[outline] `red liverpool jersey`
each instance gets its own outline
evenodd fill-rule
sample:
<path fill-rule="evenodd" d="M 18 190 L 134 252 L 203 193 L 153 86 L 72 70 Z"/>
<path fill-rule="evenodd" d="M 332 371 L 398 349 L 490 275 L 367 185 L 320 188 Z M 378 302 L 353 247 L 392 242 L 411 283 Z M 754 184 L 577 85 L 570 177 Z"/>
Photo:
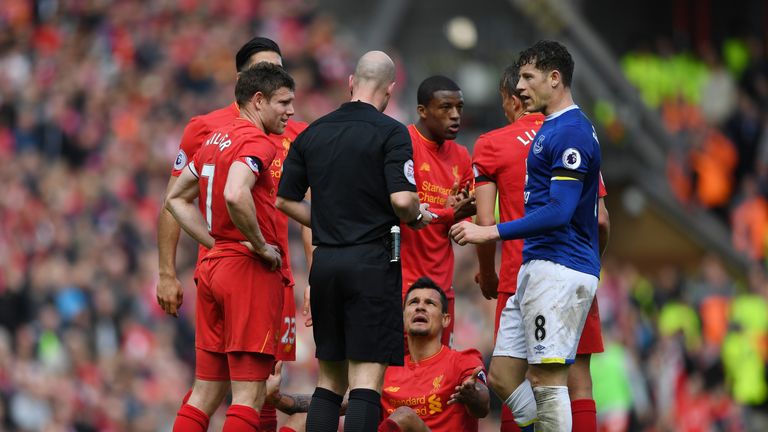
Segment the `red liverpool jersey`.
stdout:
<path fill-rule="evenodd" d="M 469 377 L 477 366 L 484 366 L 480 352 L 474 349 L 463 351 L 452 350 L 446 346 L 442 346 L 440 352 L 433 356 L 415 363 L 408 354 L 405 359 L 405 365 L 400 367 L 394 366 L 388 367 L 385 373 L 381 399 L 383 410 L 382 414 L 385 418 L 400 406 L 407 406 L 413 409 L 433 432 L 478 431 L 478 419 L 471 416 L 463 404 L 446 405 L 456 387 Z M 481 379 L 485 381 L 483 372 Z"/>
<path fill-rule="evenodd" d="M 278 187 L 282 172 L 282 167 L 291 145 L 297 135 L 301 133 L 307 127 L 307 123 L 289 120 L 284 132 L 282 135 L 269 134 L 268 138 L 275 148 L 276 154 L 269 168 L 270 174 L 276 188 Z M 294 283 L 290 265 L 290 260 L 288 238 L 288 218 L 283 212 L 276 212 L 275 221 L 279 242 L 279 246 L 283 252 L 284 260 L 282 264 L 283 273 L 289 279 L 291 287 Z"/>
<path fill-rule="evenodd" d="M 216 240 L 217 248 L 231 243 L 238 250 L 238 243 L 247 239 L 231 221 L 224 198 L 224 190 L 231 165 L 237 161 L 245 163 L 257 175 L 257 180 L 252 190 L 252 194 L 260 230 L 266 242 L 275 245 L 279 244 L 275 223 L 275 186 L 270 175 L 261 175 L 272 163 L 275 156 L 275 148 L 264 132 L 248 120 L 237 118 L 228 125 L 216 130 L 211 134 L 197 153 L 189 167 L 200 180 L 199 205 L 212 237 Z"/>
<path fill-rule="evenodd" d="M 534 137 L 543 123 L 544 117 L 540 112 L 526 115 L 509 125 L 486 133 L 480 136 L 475 145 L 473 159 L 473 167 L 476 187 L 489 182 L 495 183 L 498 189 L 498 199 L 500 222 L 515 220 L 525 215 L 523 198 L 526 173 L 526 163 L 529 149 Z M 515 293 L 517 285 L 517 276 L 522 260 L 523 239 L 502 241 L 502 256 L 498 292 Z M 599 185 L 601 198 L 606 195 L 601 175 Z"/>
<path fill-rule="evenodd" d="M 420 134 L 414 125 L 409 125 L 408 129 L 411 137 L 413 149 L 414 174 L 420 202 L 430 204 L 429 210 L 439 216 L 429 226 L 416 232 L 404 226 L 401 231 L 401 253 L 403 288 L 403 295 L 419 277 L 427 276 L 434 280 L 446 293 L 451 299 L 454 295 L 452 284 L 454 269 L 454 257 L 451 240 L 448 234 L 450 227 L 454 224 L 453 209 L 444 207 L 454 183 L 462 186 L 473 179 L 470 156 L 467 149 L 453 141 L 446 141 L 441 145 L 427 139 Z"/>

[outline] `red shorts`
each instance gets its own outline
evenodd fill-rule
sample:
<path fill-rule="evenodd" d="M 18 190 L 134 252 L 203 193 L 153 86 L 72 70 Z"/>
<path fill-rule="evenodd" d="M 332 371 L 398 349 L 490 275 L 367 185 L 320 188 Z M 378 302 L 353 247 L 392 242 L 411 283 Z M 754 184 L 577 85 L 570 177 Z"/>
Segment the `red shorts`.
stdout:
<path fill-rule="evenodd" d="M 280 338 L 275 356 L 276 360 L 287 361 L 295 361 L 296 357 L 296 309 L 293 285 L 284 285 L 283 309 L 281 316 Z"/>
<path fill-rule="evenodd" d="M 591 354 L 604 352 L 604 348 L 602 338 L 600 318 L 597 297 L 595 297 L 588 314 L 582 333 L 577 350 L 577 354 Z M 514 294 L 510 293 L 499 292 L 498 295 L 494 326 L 494 341 L 497 334 L 501 312 L 506 304 L 508 299 Z"/>
<path fill-rule="evenodd" d="M 200 265 L 197 299 L 196 330 L 196 348 L 218 353 L 225 353 L 237 351 L 275 355 L 277 350 L 283 305 L 284 287 L 280 272 L 272 271 L 259 259 L 246 255 L 207 256 Z"/>
<path fill-rule="evenodd" d="M 273 356 L 259 353 L 241 352 L 218 353 L 196 348 L 196 357 L 195 377 L 202 380 L 213 381 L 265 381 L 273 371 L 275 360 Z"/>

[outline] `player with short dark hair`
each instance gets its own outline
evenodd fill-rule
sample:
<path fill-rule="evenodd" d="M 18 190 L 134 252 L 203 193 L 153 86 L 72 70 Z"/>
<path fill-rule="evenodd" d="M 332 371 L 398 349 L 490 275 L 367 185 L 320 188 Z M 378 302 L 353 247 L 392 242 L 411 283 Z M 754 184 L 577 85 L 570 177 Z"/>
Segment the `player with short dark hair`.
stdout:
<path fill-rule="evenodd" d="M 524 217 L 524 202 L 525 161 L 536 134 L 543 122 L 544 116 L 539 113 L 527 113 L 516 87 L 519 78 L 518 67 L 511 65 L 504 70 L 500 83 L 503 112 L 511 124 L 481 135 L 474 146 L 473 167 L 475 174 L 475 193 L 477 204 L 477 225 L 489 226 L 496 224 L 495 209 L 498 195 L 500 223 Z M 596 431 L 596 411 L 591 392 L 591 378 L 589 368 L 591 354 L 603 351 L 599 312 L 595 297 L 579 342 L 576 361 L 570 370 L 568 384 L 573 417 L 573 432 Z M 503 243 L 501 264 L 498 277 L 495 266 L 496 246 L 493 242 L 476 245 L 480 270 L 476 278 L 483 294 L 488 299 L 497 298 L 494 336 L 498 330 L 501 313 L 508 300 L 515 292 L 517 284 L 517 276 L 522 260 L 523 240 L 510 240 Z M 601 180 L 598 219 L 602 254 L 609 227 L 608 214 L 602 198 L 606 193 Z M 519 431 L 508 407 L 502 405 L 501 432 Z"/>
<path fill-rule="evenodd" d="M 277 153 L 267 134 L 281 134 L 293 113 L 294 81 L 280 66 L 262 62 L 242 72 L 235 88 L 240 113 L 238 118 L 213 132 L 175 183 L 168 196 L 166 206 L 186 232 L 209 250 L 199 266 L 195 340 L 196 348 L 195 383 L 190 397 L 177 414 L 174 431 L 206 431 L 210 416 L 221 403 L 228 388 L 232 388 L 232 401 L 223 432 L 260 431 L 260 411 L 266 394 L 265 382 L 274 366 L 282 315 L 284 276 L 280 270 L 284 258 L 281 254 L 275 220 L 275 185 L 268 169 Z M 193 203 L 199 195 L 199 208 Z"/>
<path fill-rule="evenodd" d="M 553 431 L 570 431 L 573 425 L 567 384 L 569 365 L 574 362 L 581 333 L 594 298 L 600 271 L 598 224 L 598 195 L 600 180 L 600 148 L 593 125 L 573 102 L 570 86 L 574 63 L 567 49 L 556 41 L 541 41 L 521 53 L 516 65 L 520 70 L 516 88 L 527 111 L 543 113 L 546 117 L 528 152 L 524 195 L 525 217 L 493 226 L 479 226 L 466 222 L 457 223 L 450 231 L 454 239 L 461 244 L 525 238 L 522 266 L 518 277 L 516 293 L 507 302 L 501 316 L 489 377 L 491 386 L 510 408 L 523 430 L 533 430 L 533 422 L 538 418 L 536 430 Z M 526 370 L 532 382 L 526 380 Z"/>
<path fill-rule="evenodd" d="M 455 222 L 473 215 L 475 211 L 473 198 L 469 196 L 473 177 L 470 158 L 468 150 L 454 141 L 460 129 L 461 116 L 464 104 L 463 95 L 458 85 L 448 77 L 436 75 L 426 78 L 419 86 L 417 93 L 417 122 L 408 126 L 413 148 L 413 169 L 420 201 L 429 205 L 429 211 L 436 216 L 428 227 L 419 231 L 402 231 L 403 297 L 417 278 L 427 275 L 439 285 L 446 288 L 449 314 L 454 315 L 454 295 L 453 284 L 454 262 L 453 246 L 448 233 L 449 229 Z M 443 344 L 452 346 L 453 326 L 452 320 L 443 335 Z"/>
<path fill-rule="evenodd" d="M 180 230 L 178 223 L 164 207 L 159 214 L 157 240 L 158 246 L 159 275 L 156 293 L 158 304 L 168 315 L 177 316 L 183 301 L 183 289 L 177 277 L 175 260 Z M 212 131 L 231 122 L 239 116 L 238 104 L 234 102 L 228 106 L 203 115 L 193 117 L 185 127 L 179 151 L 171 173 L 166 191 L 170 191 L 178 177 Z M 290 258 L 288 244 L 288 217 L 278 212 L 276 219 L 280 248 L 286 258 L 282 268 L 287 281 L 284 291 L 284 306 L 278 360 L 294 361 L 296 349 L 295 304 L 293 290 L 294 283 L 290 265 Z M 261 62 L 266 62 L 282 65 L 281 51 L 276 43 L 270 39 L 262 37 L 254 37 L 240 48 L 235 57 L 235 64 L 238 75 L 249 67 Z M 270 174 L 275 181 L 280 179 L 282 164 L 293 140 L 306 126 L 305 122 L 296 121 L 290 118 L 283 134 L 270 134 L 269 138 L 276 150 L 276 156 L 269 168 Z M 275 431 L 277 419 L 275 409 L 267 404 L 261 411 L 262 429 L 266 432 Z M 200 244 L 195 274 L 195 280 L 200 261 L 207 252 L 206 248 Z M 189 397 L 190 391 L 183 400 Z"/>

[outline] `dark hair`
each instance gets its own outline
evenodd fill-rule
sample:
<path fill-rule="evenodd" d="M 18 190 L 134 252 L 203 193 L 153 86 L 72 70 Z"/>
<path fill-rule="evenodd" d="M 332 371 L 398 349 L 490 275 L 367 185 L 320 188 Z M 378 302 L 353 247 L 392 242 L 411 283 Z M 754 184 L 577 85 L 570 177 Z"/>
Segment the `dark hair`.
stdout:
<path fill-rule="evenodd" d="M 274 92 L 281 88 L 286 87 L 293 91 L 295 88 L 294 80 L 281 66 L 265 62 L 260 62 L 255 65 L 247 69 L 240 74 L 235 87 L 235 94 L 236 100 L 239 106 L 243 106 L 252 98 L 255 93 L 260 92 L 268 99 L 271 98 Z"/>
<path fill-rule="evenodd" d="M 509 97 L 513 96 L 520 97 L 518 90 L 516 89 L 519 78 L 519 67 L 514 64 L 506 67 L 503 72 L 500 80 L 499 87 L 500 91 L 505 95 Z"/>
<path fill-rule="evenodd" d="M 236 68 L 237 72 L 243 72 L 252 56 L 257 53 L 265 51 L 275 52 L 282 57 L 282 56 L 279 46 L 273 40 L 263 37 L 256 36 L 240 48 L 235 57 L 236 63 Z"/>
<path fill-rule="evenodd" d="M 459 91 L 461 90 L 457 84 L 452 80 L 444 76 L 437 75 L 426 78 L 419 86 L 417 92 L 417 103 L 420 105 L 427 106 L 434 97 L 435 92 L 444 90 L 451 91 Z"/>
<path fill-rule="evenodd" d="M 416 280 L 411 286 L 408 290 L 405 297 L 406 301 L 412 290 L 418 289 L 434 289 L 439 293 L 441 301 L 442 309 L 442 313 L 448 313 L 448 302 L 447 297 L 444 291 L 430 278 L 426 276 L 423 276 Z"/>
<path fill-rule="evenodd" d="M 565 87 L 570 87 L 572 79 L 574 67 L 574 63 L 572 58 L 566 47 L 555 41 L 543 40 L 538 42 L 531 47 L 522 51 L 519 55 L 519 59 L 515 64 L 519 69 L 524 65 L 531 64 L 538 70 L 546 72 L 550 72 L 554 70 L 558 70 L 562 77 L 562 81 Z"/>

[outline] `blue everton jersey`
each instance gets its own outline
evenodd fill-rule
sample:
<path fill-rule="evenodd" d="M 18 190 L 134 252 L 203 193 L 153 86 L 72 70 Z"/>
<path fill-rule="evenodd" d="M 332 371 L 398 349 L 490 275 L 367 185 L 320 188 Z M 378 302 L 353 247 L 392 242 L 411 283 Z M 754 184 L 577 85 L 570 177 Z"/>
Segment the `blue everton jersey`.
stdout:
<path fill-rule="evenodd" d="M 600 267 L 597 219 L 599 181 L 601 158 L 599 143 L 591 122 L 575 104 L 566 109 L 548 116 L 539 131 L 528 155 L 526 181 L 524 196 L 526 215 L 545 205 L 550 201 L 550 184 L 555 181 L 581 181 L 583 185 L 577 207 L 569 223 L 563 227 L 543 234 L 525 238 L 523 252 L 523 262 L 538 259 L 555 262 L 571 269 L 599 277 Z"/>

